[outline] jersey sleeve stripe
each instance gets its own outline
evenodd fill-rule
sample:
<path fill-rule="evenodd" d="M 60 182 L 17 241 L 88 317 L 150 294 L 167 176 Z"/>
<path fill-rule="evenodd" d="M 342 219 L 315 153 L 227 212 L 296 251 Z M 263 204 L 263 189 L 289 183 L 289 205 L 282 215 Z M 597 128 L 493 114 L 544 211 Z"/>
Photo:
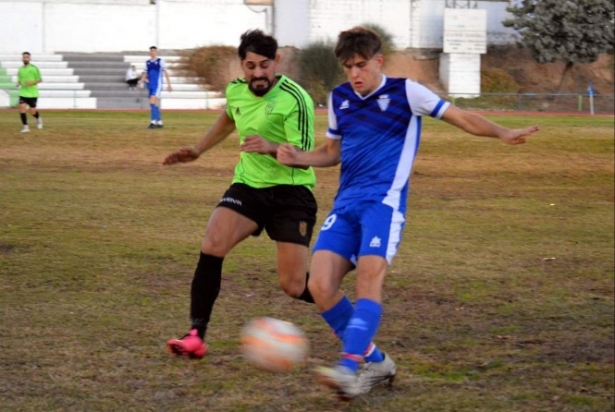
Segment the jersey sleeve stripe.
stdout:
<path fill-rule="evenodd" d="M 285 82 L 280 85 L 280 88 L 285 91 L 292 95 L 297 101 L 299 108 L 299 121 L 298 128 L 301 133 L 301 149 L 305 151 L 310 150 L 309 127 L 309 115 L 307 112 L 307 104 L 303 95 L 296 86 L 285 81 Z"/>
<path fill-rule="evenodd" d="M 444 100 L 440 100 L 433 110 L 430 114 L 431 117 L 435 117 L 438 115 L 439 111 L 445 103 Z"/>
<path fill-rule="evenodd" d="M 283 90 L 289 93 L 296 99 L 299 106 L 299 121 L 298 128 L 301 132 L 302 137 L 301 140 L 301 149 L 305 150 L 307 135 L 306 127 L 307 125 L 307 116 L 305 112 L 305 102 L 298 90 L 291 85 L 285 82 L 279 87 Z"/>

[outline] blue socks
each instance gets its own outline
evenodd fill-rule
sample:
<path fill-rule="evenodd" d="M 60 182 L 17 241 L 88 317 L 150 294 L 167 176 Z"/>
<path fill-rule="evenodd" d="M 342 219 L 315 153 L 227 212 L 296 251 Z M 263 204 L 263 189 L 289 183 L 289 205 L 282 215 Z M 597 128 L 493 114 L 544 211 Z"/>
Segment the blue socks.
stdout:
<path fill-rule="evenodd" d="M 379 303 L 366 299 L 359 299 L 355 308 L 347 297 L 344 296 L 334 307 L 322 313 L 321 315 L 333 330 L 338 337 L 343 341 L 345 356 L 341 363 L 343 365 L 354 371 L 358 369 L 359 364 L 364 357 L 365 362 L 380 362 L 384 360 L 382 352 L 371 342 L 378 328 L 382 311 L 382 307 Z M 372 331 L 365 335 L 367 340 L 363 339 L 357 342 L 355 335 L 358 329 L 353 327 L 346 328 L 350 321 L 366 310 L 360 308 L 367 308 L 367 313 L 375 312 L 368 318 L 376 321 L 373 327 L 368 329 Z M 355 345 L 350 345 L 351 341 Z"/>
<path fill-rule="evenodd" d="M 348 298 L 345 295 L 334 307 L 320 314 L 333 330 L 336 336 L 341 340 L 344 335 L 345 329 L 354 312 L 354 307 Z"/>
<path fill-rule="evenodd" d="M 160 109 L 157 105 L 153 104 L 150 104 L 151 114 L 151 122 L 153 123 L 157 121 L 161 121 L 161 116 Z"/>
<path fill-rule="evenodd" d="M 356 303 L 355 311 L 346 328 L 343 338 L 343 355 L 340 364 L 355 372 L 358 370 L 359 364 L 366 350 L 369 348 L 370 344 L 378 329 L 382 312 L 382 304 L 368 299 L 359 299 Z"/>

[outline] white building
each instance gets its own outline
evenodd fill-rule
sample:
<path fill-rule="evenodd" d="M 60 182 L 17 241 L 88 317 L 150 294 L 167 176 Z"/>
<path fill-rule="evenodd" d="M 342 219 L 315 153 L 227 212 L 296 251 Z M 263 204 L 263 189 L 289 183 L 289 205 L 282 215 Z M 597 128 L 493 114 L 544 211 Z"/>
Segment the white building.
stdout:
<path fill-rule="evenodd" d="M 183 49 L 218 44 L 236 46 L 241 33 L 250 28 L 260 28 L 274 33 L 282 46 L 303 47 L 315 40 L 334 40 L 340 31 L 366 22 L 379 24 L 393 35 L 396 48 L 442 48 L 444 8 L 454 0 L 274 0 L 274 6 L 247 6 L 244 0 L 111 0 L 0 0 L 0 53 L 14 52 L 27 50 L 33 53 L 76 52 L 109 52 L 146 50 L 153 44 L 162 49 Z M 502 26 L 501 22 L 507 15 L 505 9 L 509 1 L 455 1 L 488 10 L 488 40 L 491 45 L 512 42 L 513 31 Z"/>

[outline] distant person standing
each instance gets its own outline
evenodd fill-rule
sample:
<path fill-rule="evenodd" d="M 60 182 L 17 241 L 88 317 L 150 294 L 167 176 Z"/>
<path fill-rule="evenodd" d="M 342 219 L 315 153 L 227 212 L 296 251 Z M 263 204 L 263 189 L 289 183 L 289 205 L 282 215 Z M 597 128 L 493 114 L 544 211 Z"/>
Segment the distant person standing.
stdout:
<path fill-rule="evenodd" d="M 163 72 L 167 82 L 167 89 L 170 93 L 172 90 L 168 73 L 167 66 L 164 60 L 158 57 L 158 51 L 156 46 L 152 46 L 150 49 L 150 59 L 146 61 L 143 74 L 141 76 L 140 87 L 143 87 L 143 82 L 147 80 L 149 93 L 151 114 L 151 121 L 149 127 L 150 129 L 161 128 L 163 127 L 160 110 L 160 97 L 163 86 Z"/>
<path fill-rule="evenodd" d="M 38 129 L 42 129 L 43 125 L 42 119 L 39 114 L 38 110 L 36 109 L 39 92 L 37 86 L 42 80 L 39 69 L 34 65 L 30 63 L 31 57 L 29 51 L 22 53 L 22 61 L 24 65 L 18 70 L 18 79 L 17 88 L 20 88 L 19 97 L 19 107 L 20 115 L 23 126 L 21 133 L 30 132 L 27 120 L 26 112 L 29 106 L 29 113 L 37 119 L 37 125 Z"/>

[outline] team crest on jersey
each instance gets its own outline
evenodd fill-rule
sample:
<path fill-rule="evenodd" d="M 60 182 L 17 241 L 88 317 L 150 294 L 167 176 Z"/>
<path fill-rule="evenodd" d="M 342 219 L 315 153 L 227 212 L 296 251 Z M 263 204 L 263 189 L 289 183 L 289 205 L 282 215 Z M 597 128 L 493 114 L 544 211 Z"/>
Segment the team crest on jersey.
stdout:
<path fill-rule="evenodd" d="M 349 101 L 347 100 L 345 100 L 339 107 L 340 111 L 341 110 L 349 108 Z"/>
<path fill-rule="evenodd" d="M 272 100 L 270 100 L 265 108 L 265 114 L 268 115 L 272 112 L 276 104 L 276 102 Z"/>
<path fill-rule="evenodd" d="M 307 233 L 307 222 L 303 221 L 300 221 L 299 224 L 299 232 L 302 237 L 305 237 Z"/>
<path fill-rule="evenodd" d="M 390 99 L 388 95 L 382 95 L 378 98 L 377 102 L 381 110 L 382 111 L 386 111 L 389 105 L 390 101 Z"/>

